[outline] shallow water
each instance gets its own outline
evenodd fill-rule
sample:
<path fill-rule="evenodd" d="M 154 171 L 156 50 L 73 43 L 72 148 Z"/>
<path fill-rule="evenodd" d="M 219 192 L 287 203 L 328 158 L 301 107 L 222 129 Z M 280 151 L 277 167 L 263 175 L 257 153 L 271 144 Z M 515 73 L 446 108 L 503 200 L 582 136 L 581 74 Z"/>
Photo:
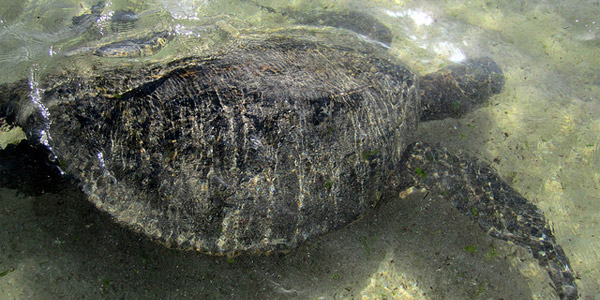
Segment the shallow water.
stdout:
<path fill-rule="evenodd" d="M 357 222 L 284 255 L 225 258 L 168 250 L 111 222 L 109 217 L 97 211 L 74 186 L 59 191 L 31 197 L 10 189 L 0 189 L 0 292 L 7 299 L 45 298 L 184 298 L 411 299 L 556 299 L 546 274 L 523 249 L 489 237 L 439 197 L 416 193 L 402 199 L 393 197 Z M 502 93 L 493 97 L 486 106 L 458 120 L 450 119 L 422 124 L 415 136 L 424 141 L 440 144 L 456 152 L 462 151 L 490 164 L 509 183 L 544 211 L 577 274 L 581 299 L 600 299 L 600 141 L 600 2 L 594 1 L 513 1 L 509 3 L 486 1 L 286 1 L 260 1 L 261 6 L 302 11 L 321 10 L 356 10 L 369 12 L 393 30 L 393 40 L 389 51 L 422 74 L 467 57 L 490 56 L 503 68 L 507 81 Z M 142 57 L 98 58 L 99 63 L 116 64 L 124 60 L 153 61 L 190 53 L 201 54 L 251 28 L 267 29 L 293 23 L 288 17 L 260 8 L 251 1 L 112 1 L 102 5 L 99 17 L 73 27 L 72 17 L 90 13 L 97 2 L 61 1 L 0 1 L 0 82 L 31 78 L 60 67 L 60 57 L 91 51 L 106 44 L 154 32 L 169 31 L 173 38 L 162 48 Z M 119 11 L 122 22 L 111 23 L 111 17 Z"/>

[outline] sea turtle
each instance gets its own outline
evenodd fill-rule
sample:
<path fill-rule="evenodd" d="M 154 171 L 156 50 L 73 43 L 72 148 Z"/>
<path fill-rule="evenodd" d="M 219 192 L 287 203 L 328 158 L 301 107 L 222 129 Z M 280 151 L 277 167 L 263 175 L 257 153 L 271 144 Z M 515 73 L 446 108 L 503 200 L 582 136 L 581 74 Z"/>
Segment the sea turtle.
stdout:
<path fill-rule="evenodd" d="M 30 141 L 37 141 L 53 153 L 58 167 L 78 180 L 90 201 L 117 221 L 168 246 L 218 255 L 286 251 L 309 239 L 348 224 L 376 205 L 385 190 L 401 190 L 414 185 L 443 193 L 458 209 L 474 219 L 491 235 L 526 247 L 548 272 L 562 299 L 576 299 L 577 291 L 569 261 L 554 236 L 541 211 L 500 179 L 491 168 L 422 143 L 410 143 L 408 138 L 420 121 L 461 116 L 501 90 L 505 81 L 501 69 L 489 58 L 472 59 L 420 77 L 386 51 L 384 47 L 348 30 L 331 28 L 297 26 L 293 28 L 247 33 L 209 55 L 187 57 L 167 62 L 142 64 L 134 63 L 108 67 L 97 66 L 91 75 L 74 68 L 55 72 L 40 81 L 24 80 L 0 87 L 0 107 L 5 119 L 24 128 Z"/>

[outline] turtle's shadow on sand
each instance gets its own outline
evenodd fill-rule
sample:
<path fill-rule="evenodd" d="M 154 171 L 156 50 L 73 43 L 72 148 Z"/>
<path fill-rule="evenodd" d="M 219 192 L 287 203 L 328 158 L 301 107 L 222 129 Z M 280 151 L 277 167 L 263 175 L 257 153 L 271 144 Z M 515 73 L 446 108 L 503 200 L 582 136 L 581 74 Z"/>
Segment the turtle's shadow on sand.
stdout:
<path fill-rule="evenodd" d="M 67 185 L 61 193 L 46 193 L 39 196 L 26 196 L 7 189 L 0 190 L 2 240 L 7 242 L 1 246 L 0 272 L 9 271 L 0 280 L 0 288 L 19 298 L 121 298 L 256 299 L 294 298 L 307 299 L 361 298 L 361 292 L 374 299 L 410 296 L 419 299 L 456 299 L 481 298 L 526 299 L 532 296 L 527 279 L 510 264 L 519 259 L 535 264 L 535 260 L 518 248 L 489 237 L 441 197 L 417 192 L 402 199 L 397 195 L 387 195 L 378 207 L 350 226 L 316 239 L 288 253 L 263 256 L 214 257 L 196 253 L 169 249 L 114 223 L 108 215 L 97 210 L 74 185 Z"/>

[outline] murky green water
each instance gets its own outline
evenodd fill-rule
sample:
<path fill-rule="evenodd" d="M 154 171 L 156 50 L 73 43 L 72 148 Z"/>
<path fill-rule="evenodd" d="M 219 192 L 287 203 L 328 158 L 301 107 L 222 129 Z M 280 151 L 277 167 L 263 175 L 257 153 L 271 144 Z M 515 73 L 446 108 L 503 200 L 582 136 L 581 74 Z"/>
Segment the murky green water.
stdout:
<path fill-rule="evenodd" d="M 416 194 L 403 199 L 391 199 L 351 226 L 326 236 L 283 256 L 220 258 L 165 249 L 112 223 L 108 217 L 96 211 L 74 187 L 59 193 L 48 193 L 34 197 L 0 189 L 0 299 L 108 298 L 313 299 L 556 299 L 547 276 L 523 249 L 490 238 L 440 198 Z M 578 283 L 581 299 L 600 299 L 600 127 L 600 2 L 594 1 L 372 1 L 259 1 L 262 5 L 284 10 L 357 10 L 369 12 L 394 31 L 390 52 L 422 74 L 466 57 L 489 56 L 501 65 L 507 78 L 504 91 L 491 99 L 490 104 L 458 120 L 451 119 L 422 124 L 416 135 L 422 140 L 443 145 L 454 151 L 462 151 L 492 165 L 504 179 L 543 210 L 579 277 Z M 74 26 L 72 17 L 91 13 L 96 2 L 64 1 L 1 1 L 0 6 L 0 83 L 33 77 L 60 67 L 60 57 L 77 55 L 114 42 L 167 31 L 171 40 L 140 57 L 97 58 L 97 62 L 108 64 L 136 60 L 142 63 L 195 53 L 200 55 L 250 28 L 270 29 L 294 23 L 282 14 L 260 8 L 251 1 L 112 1 L 98 6 L 100 16 Z M 111 17 L 120 12 L 121 22 L 111 22 Z M 94 71 L 83 61 L 81 67 Z"/>

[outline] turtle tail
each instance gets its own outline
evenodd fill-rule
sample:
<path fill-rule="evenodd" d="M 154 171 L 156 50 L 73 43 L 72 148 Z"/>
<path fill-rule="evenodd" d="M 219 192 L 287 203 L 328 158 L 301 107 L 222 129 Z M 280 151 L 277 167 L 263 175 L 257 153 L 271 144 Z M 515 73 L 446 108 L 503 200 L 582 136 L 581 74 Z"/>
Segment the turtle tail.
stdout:
<path fill-rule="evenodd" d="M 541 210 L 522 196 L 503 181 L 490 167 L 481 165 L 456 156 L 441 148 L 433 148 L 421 143 L 414 143 L 408 147 L 403 156 L 401 170 L 405 170 L 404 179 L 406 184 L 415 185 L 439 192 L 453 202 L 454 206 L 479 224 L 482 229 L 492 236 L 503 240 L 510 241 L 529 250 L 533 256 L 548 273 L 560 298 L 565 299 L 577 299 L 578 295 L 574 272 L 571 268 L 569 261 L 561 246 L 557 244 L 556 239 Z"/>
<path fill-rule="evenodd" d="M 471 59 L 459 64 L 450 66 L 433 73 L 427 74 L 420 79 L 420 85 L 422 108 L 421 120 L 425 121 L 442 119 L 450 117 L 459 117 L 473 110 L 486 100 L 491 96 L 500 92 L 504 84 L 504 76 L 502 71 L 498 65 L 491 59 L 487 57 L 483 57 L 475 59 Z"/>

